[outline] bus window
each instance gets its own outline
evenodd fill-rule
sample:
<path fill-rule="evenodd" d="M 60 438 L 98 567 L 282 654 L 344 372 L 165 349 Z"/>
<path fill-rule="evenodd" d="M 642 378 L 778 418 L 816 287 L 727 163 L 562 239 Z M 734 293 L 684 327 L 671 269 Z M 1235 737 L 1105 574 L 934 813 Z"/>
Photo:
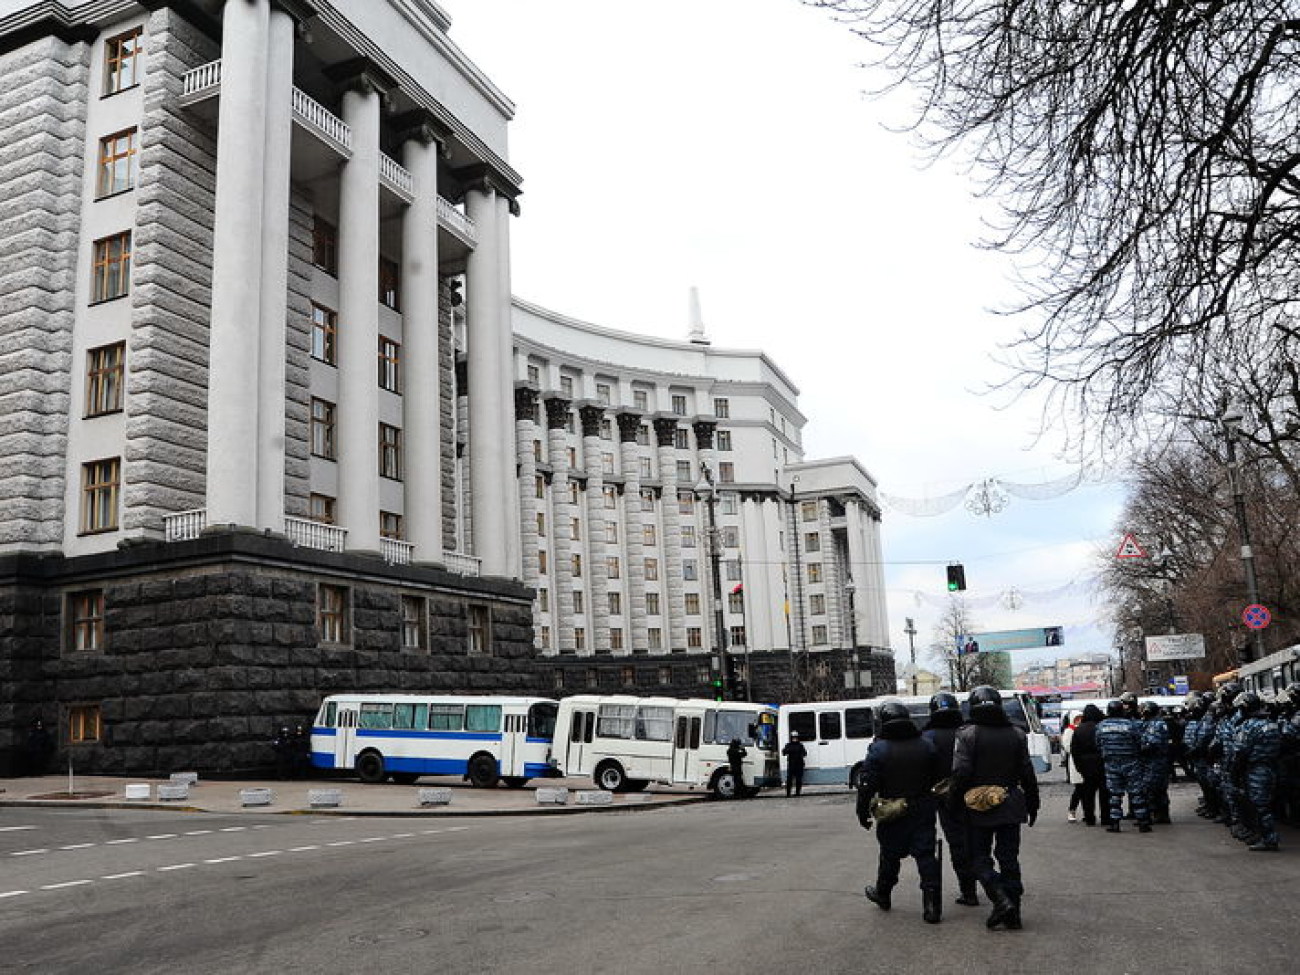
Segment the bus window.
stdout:
<path fill-rule="evenodd" d="M 454 705 L 434 704 L 430 706 L 428 725 L 429 730 L 442 731 L 459 731 L 463 730 L 464 710 L 463 705 Z"/>
<path fill-rule="evenodd" d="M 837 712 L 819 712 L 820 739 L 825 740 L 838 740 L 842 737 L 841 730 L 841 713 Z"/>
<path fill-rule="evenodd" d="M 335 701 L 330 701 L 324 706 L 321 724 L 325 727 L 335 727 L 337 708 Z"/>
<path fill-rule="evenodd" d="M 527 736 L 551 741 L 553 737 L 557 720 L 558 705 L 550 703 L 533 704 L 528 710 Z"/>
<path fill-rule="evenodd" d="M 407 703 L 399 703 L 394 706 L 392 725 L 393 730 L 411 730 L 415 728 L 415 705 Z"/>
<path fill-rule="evenodd" d="M 619 704 L 600 704 L 598 711 L 596 734 L 600 737 L 607 738 L 634 739 L 637 707 L 635 705 Z"/>
<path fill-rule="evenodd" d="M 845 737 L 849 739 L 864 739 L 872 737 L 873 723 L 873 713 L 871 708 L 867 707 L 845 709 Z"/>
<path fill-rule="evenodd" d="M 393 705 L 384 703 L 361 704 L 359 727 L 363 729 L 386 730 L 392 728 Z"/>
<path fill-rule="evenodd" d="M 816 721 L 814 712 L 790 712 L 788 721 L 790 733 L 798 733 L 801 740 L 810 741 L 816 737 Z"/>
<path fill-rule="evenodd" d="M 502 708 L 498 705 L 467 705 L 465 709 L 465 730 L 473 732 L 496 732 L 501 730 L 501 722 Z"/>
<path fill-rule="evenodd" d="M 754 744 L 752 732 L 754 713 L 739 711 L 724 711 L 708 710 L 705 715 L 704 738 L 706 742 L 717 744 L 729 744 L 733 738 L 738 739 L 744 745 Z"/>
<path fill-rule="evenodd" d="M 586 721 L 587 713 L 580 711 L 575 711 L 572 719 L 570 731 L 570 741 L 575 743 L 583 741 L 583 732 Z"/>
<path fill-rule="evenodd" d="M 689 724 L 689 719 L 683 716 L 678 719 L 675 739 L 674 744 L 675 748 L 682 749 L 686 747 L 687 737 L 687 731 Z"/>
<path fill-rule="evenodd" d="M 701 718 L 692 716 L 690 728 L 690 748 L 695 749 L 699 749 L 701 742 Z"/>
<path fill-rule="evenodd" d="M 656 706 L 639 706 L 636 712 L 636 739 L 650 741 L 668 741 L 671 737 L 673 711 L 672 707 Z"/>

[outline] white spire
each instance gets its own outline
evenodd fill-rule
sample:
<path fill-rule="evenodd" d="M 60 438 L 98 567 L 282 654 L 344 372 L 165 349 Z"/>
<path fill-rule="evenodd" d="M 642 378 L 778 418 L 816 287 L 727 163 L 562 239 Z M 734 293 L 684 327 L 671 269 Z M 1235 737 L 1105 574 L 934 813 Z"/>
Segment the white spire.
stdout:
<path fill-rule="evenodd" d="M 689 324 L 690 328 L 688 339 L 692 344 L 706 345 L 710 344 L 710 340 L 706 336 L 703 323 L 698 290 L 697 286 L 691 286 L 689 296 Z"/>

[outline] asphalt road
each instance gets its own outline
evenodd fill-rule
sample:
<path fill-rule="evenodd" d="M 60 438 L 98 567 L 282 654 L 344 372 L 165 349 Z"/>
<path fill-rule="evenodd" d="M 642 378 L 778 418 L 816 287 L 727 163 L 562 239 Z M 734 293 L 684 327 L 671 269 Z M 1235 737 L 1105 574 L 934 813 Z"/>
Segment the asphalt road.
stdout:
<path fill-rule="evenodd" d="M 856 825 L 848 792 L 558 818 L 463 819 L 442 824 L 403 818 L 221 815 L 121 810 L 0 809 L 0 971 L 5 972 L 646 972 L 1107 972 L 1292 972 L 1300 898 L 1300 834 L 1287 830 L 1279 854 L 1248 854 L 1221 829 L 1190 816 L 1191 795 L 1186 786 L 1175 787 L 1176 824 L 1143 836 L 1132 830 L 1117 836 L 1065 822 L 1063 786 L 1051 786 L 1040 825 L 1024 832 L 1025 931 L 987 932 L 986 910 L 956 907 L 951 873 L 945 873 L 945 920 L 939 927 L 922 924 L 914 869 L 907 863 L 889 915 L 864 902 L 861 889 L 875 869 L 876 839 Z"/>

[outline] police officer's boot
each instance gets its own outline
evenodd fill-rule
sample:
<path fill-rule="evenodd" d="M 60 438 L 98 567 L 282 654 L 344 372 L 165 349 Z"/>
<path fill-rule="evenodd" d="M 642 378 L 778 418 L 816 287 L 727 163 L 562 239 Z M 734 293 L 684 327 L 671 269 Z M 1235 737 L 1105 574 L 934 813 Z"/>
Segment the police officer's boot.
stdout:
<path fill-rule="evenodd" d="M 878 906 L 882 911 L 889 911 L 892 905 L 891 900 L 891 888 L 883 886 L 867 885 L 863 891 L 867 899 Z"/>
<path fill-rule="evenodd" d="M 937 890 L 931 891 L 922 891 L 923 913 L 923 920 L 927 923 L 935 924 L 940 922 L 942 917 L 941 891 Z"/>
<path fill-rule="evenodd" d="M 990 929 L 996 928 L 1006 923 L 1014 917 L 1018 921 L 1018 913 L 1012 900 L 1001 888 L 993 884 L 987 884 L 985 888 L 986 893 L 993 905 L 993 910 L 986 921 L 986 926 Z"/>
<path fill-rule="evenodd" d="M 959 881 L 960 887 L 960 895 L 955 902 L 960 905 L 965 906 L 979 906 L 980 902 L 978 898 L 976 884 L 974 879 L 964 878 Z"/>

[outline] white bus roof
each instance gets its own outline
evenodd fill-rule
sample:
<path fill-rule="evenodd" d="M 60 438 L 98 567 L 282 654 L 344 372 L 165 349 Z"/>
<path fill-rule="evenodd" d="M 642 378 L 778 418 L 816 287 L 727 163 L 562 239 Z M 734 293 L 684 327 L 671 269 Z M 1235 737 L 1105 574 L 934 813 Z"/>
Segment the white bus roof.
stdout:
<path fill-rule="evenodd" d="M 639 697 L 631 695 L 572 695 L 562 699 L 561 703 L 569 702 L 582 705 L 616 704 L 673 707 L 688 706 L 710 708 L 722 710 L 772 710 L 770 705 L 757 702 L 729 701 L 718 701 L 700 698 L 682 699 L 667 697 Z"/>
<path fill-rule="evenodd" d="M 422 703 L 433 702 L 455 704 L 485 704 L 522 705 L 540 703 L 559 703 L 553 699 L 541 697 L 449 694 L 430 693 L 422 694 L 405 692 L 388 694 L 387 693 L 342 693 L 327 695 L 322 702 L 373 703 Z"/>

